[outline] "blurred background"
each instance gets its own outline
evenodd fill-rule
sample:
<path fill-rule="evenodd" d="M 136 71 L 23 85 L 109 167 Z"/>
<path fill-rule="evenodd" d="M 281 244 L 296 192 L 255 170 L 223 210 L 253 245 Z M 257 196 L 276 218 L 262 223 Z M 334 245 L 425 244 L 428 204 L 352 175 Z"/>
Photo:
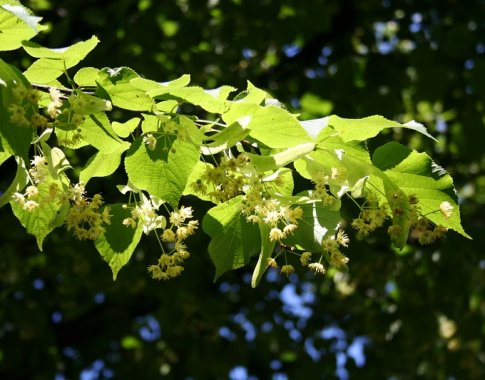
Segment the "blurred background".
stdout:
<path fill-rule="evenodd" d="M 193 84 L 211 88 L 224 84 L 244 89 L 248 81 L 267 90 L 304 119 L 321 117 L 333 113 L 346 117 L 362 117 L 377 114 L 403 122 L 413 119 L 423 123 L 438 140 L 437 144 L 417 134 L 393 132 L 375 139 L 369 148 L 393 138 L 429 154 L 453 176 L 462 206 L 462 221 L 473 242 L 451 231 L 443 241 L 425 248 L 410 243 L 402 252 L 394 252 L 383 233 L 363 242 L 353 239 L 346 253 L 350 258 L 350 273 L 332 272 L 322 277 L 302 272 L 287 279 L 270 270 L 257 289 L 250 289 L 250 268 L 228 273 L 213 284 L 214 269 L 207 254 L 207 237 L 201 234 L 190 242 L 192 255 L 181 278 L 162 283 L 151 280 L 145 269 L 159 254 L 156 243 L 147 238 L 115 281 L 92 244 L 76 241 L 60 228 L 46 239 L 43 253 L 39 253 L 34 238 L 26 234 L 7 206 L 0 210 L 0 379 L 235 379 L 485 379 L 485 262 L 484 245 L 485 163 L 485 0 L 286 0 L 162 0 L 35 0 L 23 1 L 51 27 L 35 41 L 49 47 L 62 47 L 97 34 L 101 42 L 83 64 L 100 67 L 128 66 L 150 79 L 166 81 L 190 72 Z M 3 58 L 25 69 L 31 63 L 24 53 L 8 53 Z M 89 185 L 106 194 L 113 192 L 95 179 Z M 7 172 L 0 176 L 3 187 Z"/>

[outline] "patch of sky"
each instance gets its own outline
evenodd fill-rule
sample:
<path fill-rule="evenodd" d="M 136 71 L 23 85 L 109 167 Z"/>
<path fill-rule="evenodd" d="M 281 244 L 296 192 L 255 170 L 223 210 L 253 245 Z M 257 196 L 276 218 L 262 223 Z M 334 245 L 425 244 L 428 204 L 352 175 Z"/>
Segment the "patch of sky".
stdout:
<path fill-rule="evenodd" d="M 110 369 L 105 366 L 105 362 L 99 358 L 92 363 L 91 367 L 83 369 L 80 375 L 80 380 L 87 380 L 106 379 L 110 379 L 114 377 L 114 372 Z"/>
<path fill-rule="evenodd" d="M 313 312 L 312 308 L 307 306 L 307 304 L 313 304 L 315 299 L 310 287 L 303 287 L 301 295 L 296 292 L 296 286 L 293 284 L 286 284 L 281 291 L 280 295 L 280 299 L 283 303 L 283 311 L 290 315 L 299 317 L 304 319 L 308 319 L 312 316 Z"/>
<path fill-rule="evenodd" d="M 145 341 L 149 342 L 157 340 L 160 338 L 161 334 L 160 326 L 158 321 L 153 315 L 147 314 L 149 315 L 138 317 L 136 318 L 135 322 L 138 328 L 138 332 L 141 338 Z"/>
<path fill-rule="evenodd" d="M 415 33 L 417 33 L 422 30 L 422 26 L 423 17 L 421 13 L 413 13 L 411 17 L 411 23 L 409 26 L 409 28 L 410 32 Z"/>
<path fill-rule="evenodd" d="M 232 380 L 256 380 L 256 377 L 252 376 L 250 376 L 246 367 L 242 366 L 234 366 L 229 373 L 229 379 Z"/>
<path fill-rule="evenodd" d="M 287 380 L 288 378 L 288 376 L 284 373 L 279 372 L 274 374 L 273 373 L 272 380 Z"/>
<path fill-rule="evenodd" d="M 246 316 L 242 313 L 237 313 L 231 318 L 235 323 L 239 324 L 241 328 L 245 331 L 245 340 L 249 342 L 253 341 L 256 337 L 256 329 L 252 322 L 249 321 Z"/>
<path fill-rule="evenodd" d="M 326 340 L 334 339 L 335 340 L 330 347 L 332 352 L 334 352 L 336 356 L 336 374 L 340 380 L 348 380 L 348 372 L 345 367 L 348 358 L 353 359 L 357 366 L 361 367 L 365 365 L 365 356 L 364 349 L 365 345 L 369 344 L 369 341 L 366 337 L 360 336 L 355 337 L 349 345 L 346 332 L 337 326 L 331 326 L 321 330 L 321 337 Z"/>
<path fill-rule="evenodd" d="M 282 48 L 283 52 L 286 56 L 290 58 L 295 56 L 301 51 L 301 47 L 297 45 L 293 44 L 287 44 L 289 45 L 284 45 Z"/>
<path fill-rule="evenodd" d="M 470 70 L 474 68 L 475 64 L 474 60 L 470 59 L 467 59 L 464 64 L 464 66 L 466 70 Z"/>
<path fill-rule="evenodd" d="M 45 284 L 43 280 L 39 278 L 37 278 L 33 280 L 32 284 L 34 289 L 38 290 L 42 290 L 44 288 Z"/>
<path fill-rule="evenodd" d="M 446 122 L 443 118 L 439 117 L 437 117 L 436 121 L 436 125 L 435 127 L 437 132 L 441 133 L 445 133 L 447 131 L 448 127 L 447 123 Z"/>
<path fill-rule="evenodd" d="M 96 304 L 103 304 L 105 300 L 105 293 L 101 292 L 99 292 L 94 295 L 93 299 Z"/>
<path fill-rule="evenodd" d="M 256 55 L 256 51 L 253 50 L 248 48 L 243 48 L 242 50 L 242 54 L 245 59 L 250 59 L 255 57 Z"/>
<path fill-rule="evenodd" d="M 51 319 L 53 323 L 57 324 L 61 322 L 63 317 L 62 313 L 58 311 L 54 311 L 51 315 Z"/>
<path fill-rule="evenodd" d="M 62 351 L 64 356 L 71 359 L 75 359 L 75 358 L 79 357 L 79 352 L 75 349 L 73 347 L 67 346 L 65 347 L 64 347 Z"/>
<path fill-rule="evenodd" d="M 219 336 L 228 340 L 229 341 L 235 341 L 237 336 L 236 335 L 236 334 L 227 327 L 226 326 L 222 326 L 224 327 L 219 328 Z"/>

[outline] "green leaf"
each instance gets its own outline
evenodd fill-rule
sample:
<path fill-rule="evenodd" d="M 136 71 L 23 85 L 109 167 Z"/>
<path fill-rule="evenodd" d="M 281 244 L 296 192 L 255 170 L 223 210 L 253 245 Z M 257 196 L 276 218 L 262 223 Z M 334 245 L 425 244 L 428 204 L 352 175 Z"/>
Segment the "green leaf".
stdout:
<path fill-rule="evenodd" d="M 161 95 L 167 92 L 163 92 L 165 90 L 169 91 L 170 89 L 179 88 L 187 86 L 190 82 L 190 75 L 185 74 L 180 77 L 174 80 L 167 82 L 157 82 L 143 78 L 138 77 L 131 80 L 130 84 L 134 87 L 144 91 L 147 91 L 149 96 L 153 97 Z"/>
<path fill-rule="evenodd" d="M 235 90 L 235 88 L 228 86 L 224 86 L 214 89 L 208 90 L 195 86 L 189 86 L 191 87 L 168 88 L 162 88 L 158 90 L 153 90 L 149 92 L 149 95 L 157 99 L 169 99 L 173 97 L 181 101 L 190 103 L 199 106 L 209 112 L 214 113 L 221 113 L 226 111 L 229 106 L 229 102 L 226 101 L 229 94 Z"/>
<path fill-rule="evenodd" d="M 121 67 L 113 69 L 106 68 L 101 70 L 98 74 L 96 81 L 109 96 L 113 104 L 118 107 L 134 111 L 150 111 L 154 108 L 155 103 L 146 93 L 146 92 L 135 87 L 131 83 L 132 80 L 139 77 L 135 71 L 126 67 Z"/>
<path fill-rule="evenodd" d="M 14 50 L 22 46 L 22 41 L 29 40 L 47 27 L 40 24 L 42 18 L 31 15 L 30 11 L 17 2 L 8 2 L 11 4 L 6 4 L 3 0 L 0 6 L 0 51 L 5 51 Z"/>
<path fill-rule="evenodd" d="M 63 179 L 62 173 L 67 170 L 72 168 L 69 163 L 63 151 L 57 147 L 51 148 L 44 142 L 41 142 L 42 149 L 47 160 L 48 164 L 49 171 L 51 176 L 54 180 Z"/>
<path fill-rule="evenodd" d="M 202 154 L 206 155 L 210 155 L 215 154 L 232 147 L 238 142 L 244 139 L 249 134 L 249 130 L 241 127 L 239 123 L 234 123 L 218 132 L 210 136 L 206 137 L 206 139 L 211 141 L 201 146 L 201 150 Z"/>
<path fill-rule="evenodd" d="M 277 241 L 270 241 L 269 235 L 271 227 L 266 224 L 262 222 L 258 223 L 260 233 L 261 241 L 261 249 L 259 257 L 256 265 L 252 275 L 251 285 L 254 289 L 258 284 L 269 266 L 268 260 L 271 256 Z"/>
<path fill-rule="evenodd" d="M 112 122 L 112 127 L 114 132 L 120 137 L 125 138 L 129 136 L 140 124 L 140 118 L 133 118 L 123 123 L 116 122 Z"/>
<path fill-rule="evenodd" d="M 69 97 L 68 100 L 72 107 L 75 107 L 75 112 L 80 115 L 88 115 L 99 112 L 108 111 L 112 111 L 112 106 L 111 102 L 92 95 L 86 94 L 79 90 L 75 90 L 77 91 Z"/>
<path fill-rule="evenodd" d="M 190 143 L 181 141 L 170 135 L 165 135 L 159 139 L 157 144 L 153 152 L 143 141 L 143 136 L 138 137 L 134 142 L 128 151 L 125 160 L 125 168 L 130 182 L 140 189 L 148 191 L 152 195 L 154 195 L 170 203 L 173 207 L 177 207 L 180 197 L 183 193 L 187 184 L 188 179 L 194 167 L 199 159 L 199 154 L 198 147 Z"/>
<path fill-rule="evenodd" d="M 120 146 L 120 150 L 105 154 L 101 152 L 98 152 L 89 159 L 84 169 L 81 170 L 79 177 L 80 182 L 87 184 L 89 180 L 93 177 L 105 177 L 110 175 L 116 171 L 120 164 L 121 160 L 121 156 L 124 151 L 129 148 L 126 146 Z"/>
<path fill-rule="evenodd" d="M 202 223 L 203 230 L 212 238 L 208 248 L 210 256 L 216 268 L 214 281 L 218 279 L 221 275 L 230 270 L 239 268 L 245 265 L 249 262 L 251 256 L 260 251 L 261 243 L 259 230 L 257 226 L 247 221 L 245 217 L 241 212 L 242 197 L 238 196 L 209 210 L 205 216 Z"/>
<path fill-rule="evenodd" d="M 86 118 L 80 127 L 83 136 L 86 141 L 104 154 L 112 153 L 120 150 L 121 149 L 129 147 L 129 143 L 122 140 L 118 137 L 111 126 L 110 122 L 105 113 L 101 112 L 99 113 L 93 114 Z"/>
<path fill-rule="evenodd" d="M 48 83 L 56 79 L 60 76 L 68 69 L 75 66 L 86 57 L 89 52 L 95 48 L 99 41 L 94 35 L 88 40 L 79 42 L 68 47 L 55 49 L 46 48 L 32 42 L 26 41 L 22 43 L 24 48 L 29 55 L 38 59 L 26 70 L 24 74 L 29 81 L 43 84 Z"/>
<path fill-rule="evenodd" d="M 34 235 L 36 238 L 39 250 L 42 250 L 42 245 L 45 238 L 49 233 L 62 224 L 69 209 L 69 201 L 57 199 L 53 202 L 49 193 L 49 187 L 53 182 L 62 187 L 61 181 L 47 181 L 38 185 L 38 195 L 35 201 L 40 205 L 30 212 L 25 210 L 15 201 L 10 202 L 14 214 L 28 233 Z"/>
<path fill-rule="evenodd" d="M 333 135 L 331 128 L 326 128 L 321 131 L 317 139 L 321 141 L 316 145 L 316 150 L 299 159 L 294 162 L 295 168 L 299 174 L 308 179 L 312 179 L 323 174 L 329 176 L 330 191 L 335 195 L 341 196 L 347 189 L 351 188 L 360 180 L 365 177 L 370 175 L 374 169 L 371 163 L 369 154 L 365 146 L 362 142 L 354 141 L 345 143 L 338 137 Z M 346 178 L 344 182 L 332 180 L 332 173 L 336 170 L 346 174 Z"/>
<path fill-rule="evenodd" d="M 402 124 L 387 119 L 379 115 L 376 115 L 360 119 L 351 119 L 341 118 L 335 115 L 332 115 L 327 123 L 334 128 L 338 132 L 341 139 L 345 142 L 356 140 L 363 141 L 375 136 L 384 129 L 389 128 L 405 128 L 415 130 L 436 141 L 427 131 L 424 126 L 414 121 Z"/>
<path fill-rule="evenodd" d="M 211 197 L 204 193 L 204 194 L 198 192 L 193 189 L 192 184 L 201 179 L 205 172 L 208 167 L 213 168 L 213 165 L 201 161 L 197 161 L 197 162 L 191 173 L 188 178 L 186 186 L 183 192 L 183 195 L 191 194 L 196 196 L 201 199 L 207 201 L 212 201 Z M 207 188 L 207 192 L 215 191 L 215 188 L 213 184 L 206 184 Z"/>
<path fill-rule="evenodd" d="M 92 67 L 82 67 L 74 76 L 74 81 L 78 86 L 83 87 L 96 87 L 96 79 L 98 74 L 100 70 L 96 68 Z"/>
<path fill-rule="evenodd" d="M 95 241 L 95 246 L 98 251 L 111 268 L 113 275 L 113 280 L 115 280 L 120 269 L 128 263 L 141 238 L 143 231 L 142 224 L 139 223 L 136 228 L 128 227 L 122 224 L 124 219 L 131 217 L 131 210 L 127 208 L 123 208 L 123 204 L 113 204 L 107 206 L 110 210 L 111 219 L 110 224 L 105 226 L 105 232 L 100 235 Z"/>
<path fill-rule="evenodd" d="M 435 224 L 444 226 L 454 230 L 464 236 L 470 238 L 461 225 L 459 207 L 456 194 L 451 176 L 433 162 L 431 158 L 425 153 L 419 153 L 404 146 L 396 142 L 390 142 L 376 149 L 372 159 L 373 163 L 384 172 L 387 177 L 407 195 L 414 195 L 418 198 L 422 213 Z M 442 202 L 449 202 L 454 208 L 449 220 L 440 211 L 440 206 Z M 374 182 L 375 186 L 379 185 Z"/>
<path fill-rule="evenodd" d="M 6 190 L 0 196 L 0 208 L 6 204 L 10 202 L 12 195 L 16 192 L 22 191 L 29 182 L 29 173 L 24 161 L 20 158 L 16 156 L 17 168 L 16 174 L 12 182 Z"/>
<path fill-rule="evenodd" d="M 270 98 L 267 92 L 256 87 L 249 81 L 247 83 L 247 90 L 240 93 L 234 98 L 234 102 L 242 102 L 247 104 L 251 104 L 260 105 L 266 98 Z"/>
<path fill-rule="evenodd" d="M 228 125 L 237 122 L 243 127 L 250 129 L 250 136 L 271 148 L 287 148 L 306 143 L 312 143 L 312 139 L 296 118 L 287 111 L 281 108 L 273 106 L 268 106 L 264 107 L 253 104 L 239 103 L 233 103 L 228 111 L 221 116 Z"/>
<path fill-rule="evenodd" d="M 323 205 L 320 201 L 316 201 L 300 205 L 303 210 L 303 214 L 302 218 L 298 220 L 298 227 L 284 242 L 290 245 L 295 245 L 301 249 L 316 252 L 321 252 L 322 249 L 321 244 L 323 239 L 328 235 L 332 235 L 337 228 L 341 219 L 339 210 L 340 209 L 334 206 L 331 207 Z"/>

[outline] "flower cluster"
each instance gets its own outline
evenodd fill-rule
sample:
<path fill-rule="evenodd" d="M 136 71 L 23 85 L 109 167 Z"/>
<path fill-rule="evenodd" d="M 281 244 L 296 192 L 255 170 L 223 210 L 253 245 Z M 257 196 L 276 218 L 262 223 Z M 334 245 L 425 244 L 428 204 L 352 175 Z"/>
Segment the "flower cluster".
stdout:
<path fill-rule="evenodd" d="M 339 246 L 347 247 L 349 243 L 349 239 L 344 230 L 339 229 L 335 235 L 324 239 L 321 244 L 322 250 L 317 261 L 312 261 L 313 252 L 306 251 L 299 253 L 295 252 L 295 248 L 285 249 L 288 248 L 282 245 L 281 247 L 285 247 L 284 249 L 279 251 L 276 256 L 268 259 L 267 266 L 274 268 L 278 268 L 277 259 L 283 251 L 285 264 L 281 266 L 280 271 L 281 274 L 287 276 L 295 272 L 294 265 L 288 264 L 286 255 L 288 253 L 299 256 L 299 261 L 302 267 L 305 267 L 317 274 L 326 274 L 326 268 L 322 262 L 322 261 L 326 261 L 330 266 L 339 270 L 345 269 L 348 262 L 349 262 L 349 258 L 342 253 Z"/>
<path fill-rule="evenodd" d="M 128 226 L 135 228 L 141 222 L 144 233 L 147 234 L 151 231 L 157 229 L 166 227 L 166 218 L 163 216 L 156 213 L 162 203 L 153 197 L 149 198 L 142 193 L 141 194 L 142 202 L 136 206 L 131 210 L 131 217 L 123 219 L 123 225 Z M 126 204 L 124 207 L 128 207 Z"/>
<path fill-rule="evenodd" d="M 36 89 L 28 88 L 18 83 L 12 90 L 12 97 L 13 103 L 9 105 L 10 122 L 20 127 L 45 128 L 48 126 L 48 119 L 38 113 L 38 102 L 40 98 L 39 93 Z"/>
<path fill-rule="evenodd" d="M 109 207 L 105 207 L 101 210 L 103 203 L 104 203 L 101 194 L 95 194 L 91 200 L 87 198 L 83 184 L 77 184 L 69 190 L 69 198 L 71 202 L 71 206 L 66 217 L 66 221 L 67 229 L 73 232 L 74 236 L 80 240 L 94 240 L 105 231 L 103 224 L 110 224 L 110 220 Z"/>
<path fill-rule="evenodd" d="M 330 190 L 330 184 L 331 182 L 339 184 L 345 181 L 347 174 L 343 168 L 339 169 L 335 168 L 332 168 L 330 176 L 325 174 L 323 171 L 320 171 L 315 174 L 312 179 L 315 184 L 315 189 L 312 193 L 312 197 L 316 199 L 321 199 L 324 205 L 329 206 L 333 205 L 336 200 L 335 196 L 331 194 Z"/>
<path fill-rule="evenodd" d="M 39 206 L 37 200 L 39 193 L 38 189 L 35 185 L 31 185 L 26 188 L 24 193 L 15 192 L 12 196 L 13 200 L 19 204 L 25 211 L 31 212 Z"/>
<path fill-rule="evenodd" d="M 49 94 L 51 98 L 51 102 L 48 104 L 47 108 L 47 112 L 52 119 L 55 119 L 57 116 L 61 114 L 60 108 L 62 107 L 63 103 L 62 98 L 62 94 L 57 88 L 51 87 L 49 91 Z"/>
<path fill-rule="evenodd" d="M 358 218 L 354 219 L 351 224 L 353 228 L 357 230 L 360 237 L 364 237 L 369 235 L 373 231 L 382 226 L 388 215 L 387 206 L 386 204 L 379 205 L 377 197 L 374 192 L 369 192 L 365 201 L 362 208 Z"/>
<path fill-rule="evenodd" d="M 198 220 L 192 220 L 188 221 L 192 216 L 193 211 L 191 207 L 183 207 L 170 213 L 169 220 L 171 224 L 169 228 L 164 229 L 161 235 L 161 240 L 169 249 L 168 253 L 164 251 L 158 260 L 157 264 L 151 265 L 147 269 L 154 279 L 161 280 L 167 280 L 179 276 L 185 268 L 181 265 L 190 255 L 183 241 L 193 234 L 198 227 Z"/>
<path fill-rule="evenodd" d="M 281 202 L 275 199 L 269 199 L 259 198 L 257 203 L 253 203 L 254 201 L 253 197 L 247 196 L 244 203 L 243 211 L 247 216 L 247 220 L 254 223 L 262 222 L 271 227 L 269 235 L 271 241 L 280 241 L 284 239 L 296 229 L 298 221 L 303 215 L 303 209 L 298 206 L 293 208 L 281 204 Z"/>
<path fill-rule="evenodd" d="M 237 157 L 231 157 L 223 156 L 219 164 L 215 167 L 208 165 L 201 179 L 191 184 L 192 189 L 201 194 L 207 195 L 216 202 L 224 202 L 242 193 L 244 188 L 248 183 L 252 174 L 251 172 L 247 173 L 248 169 L 248 159 L 245 154 L 241 154 Z"/>

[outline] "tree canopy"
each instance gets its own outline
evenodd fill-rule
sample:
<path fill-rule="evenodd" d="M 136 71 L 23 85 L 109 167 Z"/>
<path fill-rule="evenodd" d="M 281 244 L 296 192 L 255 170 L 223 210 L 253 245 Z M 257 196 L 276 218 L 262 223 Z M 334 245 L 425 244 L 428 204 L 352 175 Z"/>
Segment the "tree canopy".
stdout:
<path fill-rule="evenodd" d="M 96 243 L 76 240 L 62 228 L 45 235 L 32 220 L 58 221 L 56 215 L 67 215 L 67 203 L 57 202 L 46 216 L 29 214 L 13 203 L 14 214 L 38 240 L 25 232 L 8 207 L 0 209 L 1 243 L 0 375 L 7 378 L 123 378 L 164 376 L 178 378 L 477 378 L 483 377 L 484 259 L 480 252 L 483 204 L 483 64 L 485 49 L 483 24 L 479 17 L 484 2 L 426 1 L 313 1 L 287 2 L 197 1 L 155 2 L 147 0 L 110 2 L 45 0 L 24 2 L 47 27 L 30 44 L 27 30 L 17 46 L 7 47 L 8 34 L 0 35 L 1 59 L 19 68 L 32 83 L 51 85 L 57 74 L 84 58 L 84 69 L 72 79 L 79 87 L 96 85 L 96 92 L 63 93 L 71 108 L 81 107 L 90 119 L 82 127 L 112 129 L 87 141 L 100 152 L 85 165 L 93 151 L 69 150 L 64 154 L 45 145 L 60 188 L 68 161 L 91 194 L 101 193 L 105 199 L 120 197 L 116 185 L 127 182 L 123 171 L 115 171 L 122 155 L 129 181 L 136 187 L 161 196 L 171 205 L 170 224 L 184 226 L 190 217 L 201 222 L 204 231 L 185 241 L 192 256 L 184 265 L 184 275 L 166 282 L 154 282 L 145 271 L 161 253 L 156 239 L 142 239 L 127 266 L 111 260 L 110 247 L 132 237 L 115 235 L 110 244 L 110 227 Z M 285 277 L 272 270 L 256 275 L 260 286 L 251 289 L 258 257 L 247 257 L 223 238 L 228 227 L 245 231 L 243 242 L 256 243 L 267 227 L 249 224 L 238 215 L 240 197 L 214 207 L 210 196 L 197 198 L 177 180 L 145 179 L 144 172 L 191 172 L 197 161 L 190 143 L 169 138 L 159 141 L 150 115 L 143 116 L 142 132 L 131 146 L 126 141 L 134 112 L 143 111 L 154 98 L 163 113 L 183 99 L 182 114 L 200 115 L 200 109 L 219 116 L 230 131 L 201 144 L 211 152 L 232 139 L 257 141 L 259 151 L 245 150 L 259 169 L 278 172 L 277 193 L 292 196 L 311 187 L 320 173 L 309 164 L 309 158 L 342 146 L 324 131 L 335 131 L 360 163 L 368 149 L 381 176 L 374 170 L 360 185 L 379 187 L 390 209 L 411 214 L 412 200 L 404 202 L 393 186 L 411 188 L 409 196 L 427 197 L 409 176 L 433 172 L 443 199 L 420 214 L 465 235 L 456 212 L 460 202 L 463 226 L 474 242 L 450 230 L 442 242 L 426 246 L 417 245 L 420 235 L 400 236 L 392 247 L 385 229 L 366 238 L 350 227 L 346 230 L 352 243 L 345 250 L 351 268 L 335 266 L 322 277 L 306 270 Z M 20 163 L 2 154 L 0 189 L 5 194 Z M 24 145 L 2 132 L 2 144 L 20 158 L 29 153 Z M 233 87 L 246 91 L 239 96 L 243 103 L 228 111 L 220 109 Z M 342 169 L 321 185 L 323 194 L 336 194 Z M 111 220 L 127 221 L 132 215 L 120 204 L 110 206 Z M 357 205 L 342 197 L 342 214 L 350 223 Z M 271 135 L 257 128 L 269 118 L 289 131 L 273 130 Z M 193 214 L 169 197 L 174 191 L 194 205 Z M 168 216 L 126 231 L 136 237 Z M 205 139 L 180 116 L 175 122 L 188 128 L 190 139 Z M 435 171 L 429 155 L 453 176 L 457 199 L 450 178 Z M 65 126 L 66 147 L 84 143 Z M 247 169 L 245 158 L 227 157 L 227 166 Z M 325 120 L 325 127 L 295 124 L 296 112 L 301 120 Z M 299 173 L 289 185 L 286 173 L 275 171 L 275 163 Z M 232 262 L 218 261 L 215 246 L 230 251 Z M 308 241 L 305 234 L 283 240 L 286 246 Z M 23 76 L 2 66 L 2 75 L 20 82 Z M 128 80 L 140 101 L 124 97 Z M 38 185 L 41 196 L 48 200 L 53 188 Z M 241 128 L 250 107 L 250 135 Z M 291 206 L 313 214 L 300 198 Z M 112 107 L 113 124 L 98 116 Z M 250 102 L 253 98 L 270 103 L 271 111 Z M 167 153 L 166 161 L 153 163 L 150 156 Z M 229 273 L 236 260 L 251 264 Z M 220 88 L 211 99 L 200 88 Z M 267 239 L 262 251 L 273 251 L 274 239 Z M 168 90 L 144 78 L 171 83 Z M 377 114 L 385 116 L 360 119 L 357 129 L 351 120 Z M 116 282 L 95 248 L 111 265 Z M 62 114 L 55 135 L 61 142 Z M 67 50 L 49 50 L 41 47 L 72 46 Z M 97 101 L 106 98 L 100 87 L 110 96 L 111 104 Z M 451 220 L 446 215 L 452 202 L 455 212 Z M 102 210 L 93 197 L 90 208 Z M 163 128 L 176 128 L 165 119 Z M 391 219 L 402 228 L 397 214 Z M 271 155 L 271 162 L 256 158 Z M 31 24 L 39 21 L 24 14 Z M 226 225 L 218 223 L 232 214 Z M 278 140 L 286 132 L 291 138 Z"/>

